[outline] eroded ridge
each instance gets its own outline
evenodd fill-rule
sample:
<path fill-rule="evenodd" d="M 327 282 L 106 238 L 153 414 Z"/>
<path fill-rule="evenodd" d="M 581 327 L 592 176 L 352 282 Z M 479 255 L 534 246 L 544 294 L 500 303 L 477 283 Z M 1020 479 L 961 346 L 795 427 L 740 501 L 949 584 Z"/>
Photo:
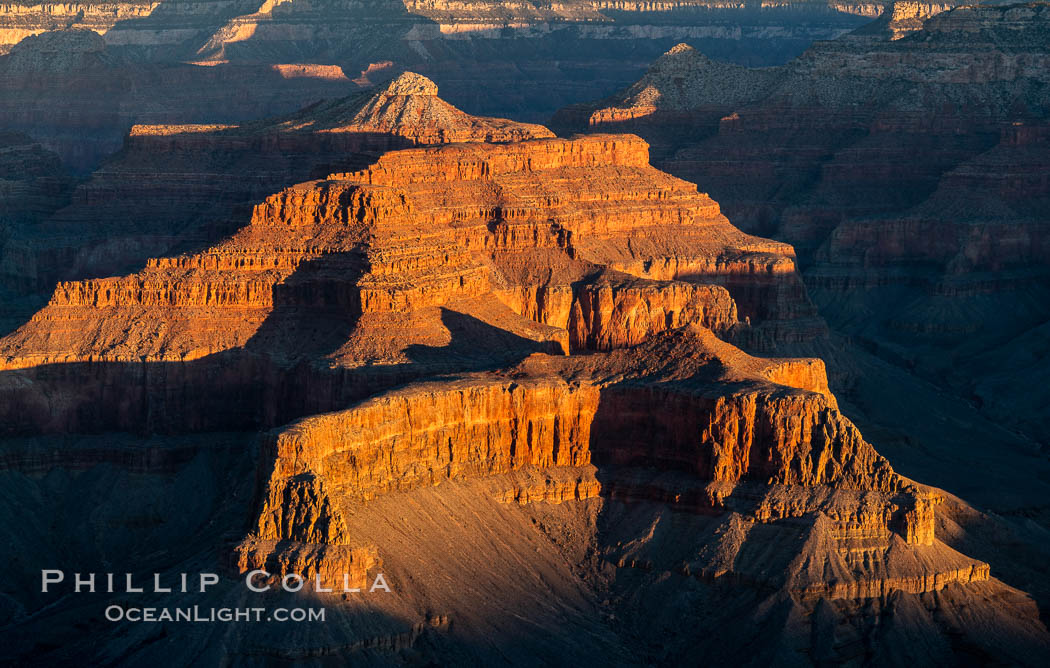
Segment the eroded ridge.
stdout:
<path fill-rule="evenodd" d="M 535 355 L 512 369 L 415 384 L 379 395 L 345 410 L 306 418 L 271 433 L 264 442 L 257 526 L 237 551 L 242 569 L 290 562 L 315 574 L 338 572 L 327 556 L 332 546 L 381 558 L 383 546 L 361 544 L 352 520 L 362 508 L 384 497 L 449 485 L 469 485 L 503 503 L 580 502 L 599 497 L 610 503 L 660 502 L 686 512 L 720 516 L 748 527 L 767 524 L 772 532 L 803 537 L 787 549 L 795 565 L 780 574 L 747 559 L 727 559 L 725 550 L 741 551 L 746 535 L 722 537 L 723 548 L 679 565 L 683 574 L 714 579 L 726 576 L 761 587 L 784 587 L 801 597 L 860 598 L 885 595 L 895 589 L 915 593 L 939 590 L 950 583 L 987 580 L 988 566 L 954 552 L 934 538 L 935 509 L 942 495 L 899 476 L 837 409 L 818 360 L 756 359 L 717 339 L 709 330 L 693 326 L 658 335 L 633 349 L 573 357 Z M 630 566 L 629 549 L 616 558 Z M 838 574 L 830 582 L 824 568 Z"/>

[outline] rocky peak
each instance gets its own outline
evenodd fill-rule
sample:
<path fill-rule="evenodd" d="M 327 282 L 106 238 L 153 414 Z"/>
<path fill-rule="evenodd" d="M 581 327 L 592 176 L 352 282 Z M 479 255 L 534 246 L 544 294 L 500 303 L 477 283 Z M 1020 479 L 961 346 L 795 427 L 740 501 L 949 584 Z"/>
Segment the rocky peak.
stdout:
<path fill-rule="evenodd" d="M 693 47 L 686 43 L 682 42 L 677 44 L 665 53 L 657 62 L 669 60 L 673 60 L 672 56 L 680 56 L 684 55 L 694 57 L 701 54 Z"/>
<path fill-rule="evenodd" d="M 439 87 L 431 80 L 413 72 L 405 72 L 393 80 L 378 93 L 364 93 L 321 105 L 310 109 L 306 119 L 302 113 L 295 116 L 293 126 L 308 122 L 312 131 L 385 133 L 410 138 L 419 144 L 434 144 L 463 141 L 492 141 L 501 142 L 553 136 L 551 132 L 542 126 L 515 122 L 509 120 L 471 116 L 437 96 Z"/>
<path fill-rule="evenodd" d="M 35 52 L 40 53 L 65 53 L 72 52 L 81 53 L 98 52 L 105 49 L 105 42 L 99 34 L 91 30 L 79 29 L 70 29 L 45 32 L 29 37 L 15 45 L 12 49 L 11 54 Z"/>
<path fill-rule="evenodd" d="M 717 101 L 721 103 L 728 99 L 738 104 L 758 98 L 776 78 L 780 68 L 751 69 L 738 65 L 712 60 L 689 45 L 681 42 L 668 51 L 651 65 L 645 76 L 626 91 L 630 107 L 656 107 L 667 110 L 683 110 Z"/>
<path fill-rule="evenodd" d="M 411 72 L 404 72 L 390 82 L 380 95 L 387 96 L 406 96 L 410 95 L 427 96 L 438 96 L 438 87 L 433 81 L 424 76 Z"/>
<path fill-rule="evenodd" d="M 679 43 L 666 52 L 651 65 L 647 72 L 647 76 L 671 75 L 677 73 L 683 74 L 691 72 L 697 67 L 706 65 L 712 62 L 708 57 L 686 43 Z"/>
<path fill-rule="evenodd" d="M 108 58 L 106 51 L 106 45 L 101 36 L 94 31 L 82 29 L 71 29 L 46 32 L 27 38 L 13 47 L 6 59 L 6 69 L 9 73 L 24 72 L 67 72 L 83 69 Z"/>
<path fill-rule="evenodd" d="M 390 140 L 395 137 L 408 141 L 408 145 L 425 145 L 458 142 L 511 142 L 529 139 L 553 137 L 553 133 L 541 125 L 516 122 L 508 119 L 474 116 L 461 110 L 439 97 L 437 85 L 427 77 L 406 71 L 388 83 L 385 88 L 316 103 L 289 115 L 234 125 L 137 125 L 132 128 L 131 137 L 141 142 L 142 138 L 175 137 L 176 142 L 190 142 L 195 145 L 211 145 L 214 149 L 230 138 L 284 136 L 288 135 L 323 137 L 325 142 L 343 142 L 340 151 L 383 150 L 405 146 Z M 370 150 L 365 136 L 375 136 Z"/>

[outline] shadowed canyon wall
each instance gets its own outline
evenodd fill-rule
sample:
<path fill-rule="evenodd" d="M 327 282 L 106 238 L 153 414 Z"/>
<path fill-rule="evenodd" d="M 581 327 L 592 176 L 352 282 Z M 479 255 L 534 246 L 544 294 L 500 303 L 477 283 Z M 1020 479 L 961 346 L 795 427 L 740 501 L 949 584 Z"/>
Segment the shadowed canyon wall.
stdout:
<path fill-rule="evenodd" d="M 1018 349 L 1042 349 L 1047 312 L 1047 164 L 1046 33 L 1050 14 L 1044 2 L 1000 7 L 963 7 L 928 18 L 920 30 L 900 37 L 883 21 L 833 41 L 818 43 L 782 68 L 750 69 L 715 61 L 684 45 L 667 52 L 639 82 L 603 102 L 567 108 L 556 116 L 554 126 L 564 132 L 585 127 L 636 132 L 652 143 L 656 164 L 679 176 L 703 184 L 742 229 L 787 241 L 796 248 L 807 288 L 828 323 L 874 354 L 937 383 L 1045 447 L 1045 393 L 1006 389 L 996 364 L 1018 372 L 1029 363 L 1043 369 L 1043 361 L 1012 359 Z"/>

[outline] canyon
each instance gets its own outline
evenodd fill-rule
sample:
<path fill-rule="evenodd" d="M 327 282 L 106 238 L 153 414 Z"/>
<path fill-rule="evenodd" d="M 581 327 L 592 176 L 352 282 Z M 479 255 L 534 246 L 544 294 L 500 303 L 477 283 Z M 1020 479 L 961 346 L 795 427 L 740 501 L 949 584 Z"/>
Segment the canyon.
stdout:
<path fill-rule="evenodd" d="M 560 139 L 544 126 L 469 115 L 440 98 L 433 80 L 405 72 L 381 88 L 255 122 L 135 126 L 118 154 L 77 185 L 52 154 L 20 137 L 9 140 L 19 238 L 2 250 L 9 289 L 51 295 L 0 337 L 0 514 L 12 539 L 4 558 L 16 576 L 0 601 L 0 623 L 13 640 L 5 650 L 13 661 L 161 664 L 351 661 L 362 665 L 570 663 L 630 665 L 761 662 L 956 662 L 975 655 L 1035 666 L 1050 649 L 1050 635 L 1041 619 L 1046 542 L 1021 524 L 900 473 L 852 423 L 824 360 L 786 350 L 829 350 L 838 344 L 808 296 L 793 246 L 738 230 L 705 188 L 652 167 L 649 143 L 632 133 L 594 133 Z M 41 563 L 73 572 L 219 572 L 222 581 L 205 593 L 139 594 L 133 605 L 324 606 L 324 624 L 117 625 L 103 621 L 98 611 L 124 598 L 103 593 L 52 598 L 36 587 Z M 257 569 L 361 587 L 382 573 L 392 593 L 245 592 L 243 574 Z"/>
<path fill-rule="evenodd" d="M 1006 4 L 571 0 L 561 3 L 113 1 L 47 5 L 16 1 L 0 5 L 0 521 L 5 533 L 0 662 L 16 665 L 1034 665 L 1050 658 L 1050 426 L 1045 377 L 1050 330 L 1047 308 L 1050 4 Z M 327 614 L 321 623 L 113 623 L 102 612 L 110 608 L 310 608 Z M 41 592 L 41 569 L 176 581 L 180 573 L 219 573 L 207 591 Z M 311 583 L 299 592 L 280 586 L 296 574 Z M 265 593 L 243 586 L 254 570 Z"/>
<path fill-rule="evenodd" d="M 703 184 L 740 228 L 793 244 L 808 293 L 829 325 L 860 348 L 959 397 L 973 411 L 1018 435 L 1036 450 L 1048 447 L 1046 396 L 1035 383 L 1006 382 L 1025 374 L 1034 379 L 1045 366 L 1048 273 L 1047 191 L 1047 33 L 1050 10 L 1044 2 L 1000 7 L 962 7 L 930 17 L 919 30 L 900 37 L 883 20 L 832 41 L 817 43 L 802 56 L 781 67 L 751 69 L 713 60 L 683 44 L 656 61 L 641 81 L 608 99 L 561 110 L 550 124 L 562 134 L 582 130 L 635 132 L 652 143 L 655 165 L 685 179 Z"/>

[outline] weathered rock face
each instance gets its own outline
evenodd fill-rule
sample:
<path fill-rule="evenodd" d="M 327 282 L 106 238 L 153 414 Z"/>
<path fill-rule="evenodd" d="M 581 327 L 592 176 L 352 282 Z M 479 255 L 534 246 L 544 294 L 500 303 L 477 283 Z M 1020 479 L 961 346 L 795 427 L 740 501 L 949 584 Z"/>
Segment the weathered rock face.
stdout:
<path fill-rule="evenodd" d="M 559 380 L 505 381 L 482 377 L 470 377 L 458 382 L 424 385 L 385 395 L 352 410 L 311 417 L 276 435 L 267 450 L 274 463 L 268 504 L 262 514 L 261 533 L 266 537 L 325 543 L 329 536 L 296 537 L 305 529 L 303 520 L 273 520 L 274 515 L 322 505 L 324 501 L 304 497 L 302 503 L 286 502 L 287 494 L 275 494 L 273 490 L 300 486 L 304 476 L 318 476 L 331 491 L 326 498 L 368 500 L 385 493 L 435 485 L 439 480 L 502 474 L 525 467 L 578 467 L 590 464 L 590 430 L 599 401 L 598 389 L 590 385 L 571 385 Z"/>
<path fill-rule="evenodd" d="M 82 2 L 47 4 L 28 2 L 6 2 L 0 6 L 0 27 L 0 53 L 5 53 L 24 39 L 45 32 L 63 28 L 74 28 L 103 35 L 119 21 L 145 18 L 160 6 L 160 2 L 124 0 L 113 2 Z"/>
<path fill-rule="evenodd" d="M 304 419 L 273 435 L 267 445 L 266 467 L 273 461 L 268 497 L 261 517 L 263 538 L 343 542 L 342 530 L 329 534 L 334 524 L 319 479 L 335 498 L 366 502 L 379 495 L 434 485 L 440 481 L 503 474 L 522 468 L 583 467 L 592 461 L 686 471 L 711 482 L 736 483 L 746 480 L 775 485 L 820 486 L 895 492 L 908 487 L 835 408 L 834 398 L 809 391 L 785 393 L 762 382 L 766 376 L 826 387 L 826 379 L 783 372 L 813 360 L 766 360 L 747 357 L 703 330 L 690 329 L 660 338 L 632 354 L 644 357 L 667 353 L 677 346 L 703 359 L 684 362 L 674 375 L 685 376 L 669 384 L 649 384 L 631 375 L 653 370 L 636 363 L 616 368 L 616 382 L 609 381 L 614 365 L 624 363 L 624 356 L 590 358 L 590 379 L 581 379 L 581 370 L 571 363 L 572 382 L 529 372 L 558 370 L 560 364 L 536 357 L 507 379 L 490 376 L 472 376 L 448 382 L 422 384 L 379 396 L 352 409 Z M 730 378 L 698 378 L 712 373 L 751 374 L 756 386 L 730 395 L 719 394 L 718 384 Z M 275 520 L 273 514 L 289 510 L 306 513 L 302 519 Z M 932 539 L 931 523 L 917 535 Z M 308 480 L 310 493 L 282 491 L 303 489 Z"/>
<path fill-rule="evenodd" d="M 389 335 L 400 314 L 420 313 L 415 336 L 427 336 L 435 307 L 480 318 L 521 338 L 516 350 L 608 350 L 645 343 L 628 354 L 534 359 L 505 378 L 478 376 L 395 391 L 345 411 L 306 419 L 274 436 L 262 453 L 258 527 L 237 549 L 236 566 L 330 577 L 346 572 L 359 585 L 382 556 L 380 548 L 353 538 L 348 505 L 449 482 L 556 469 L 553 481 L 501 487 L 496 499 L 586 501 L 605 489 L 614 497 L 671 501 L 710 513 L 745 512 L 765 523 L 826 511 L 845 529 L 879 534 L 887 551 L 896 534 L 905 545 L 934 546 L 932 498 L 897 476 L 837 411 L 821 369 L 813 362 L 752 359 L 702 329 L 672 330 L 699 323 L 730 333 L 737 308 L 726 289 L 697 283 L 704 277 L 791 274 L 790 249 L 736 232 L 707 196 L 648 167 L 647 145 L 631 136 L 597 136 L 572 140 L 541 140 L 498 146 L 485 144 L 406 150 L 386 155 L 369 168 L 288 189 L 257 206 L 247 229 L 206 253 L 155 261 L 137 276 L 60 284 L 48 308 L 8 340 L 9 390 L 19 415 L 41 415 L 26 408 L 34 393 L 48 397 L 51 423 L 38 419 L 37 428 L 155 427 L 153 402 L 136 406 L 141 397 L 168 396 L 168 411 L 207 412 L 194 402 L 169 403 L 173 394 L 212 399 L 237 393 L 243 377 L 271 376 L 278 395 L 311 393 L 326 384 L 342 384 L 325 398 L 333 406 L 406 377 L 379 379 L 355 372 L 364 363 L 401 363 L 409 376 L 469 366 L 437 351 L 438 366 L 408 349 L 413 332 L 399 330 L 384 348 L 371 342 Z M 986 577 L 985 565 L 952 558 L 948 570 L 887 578 L 875 572 L 833 590 L 805 577 L 792 586 L 809 596 L 857 597 L 894 587 L 917 593 Z M 123 410 L 90 416 L 83 399 L 62 386 L 74 377 L 85 392 L 85 360 L 97 368 L 104 388 L 127 384 L 127 370 L 174 362 L 179 374 L 146 372 L 145 382 L 117 403 Z M 268 332 L 265 325 L 287 308 L 294 320 L 324 314 L 332 334 L 350 338 L 330 351 L 298 340 L 287 324 Z M 605 483 L 595 479 L 591 461 L 614 472 L 648 468 L 685 473 L 715 486 L 686 492 L 627 474 Z M 198 427 L 240 426 L 251 405 L 240 405 L 197 423 Z M 781 491 L 763 502 L 730 489 L 744 483 Z M 262 407 L 263 414 L 280 418 L 308 408 Z M 476 330 L 467 333 L 477 355 L 485 343 Z M 59 363 L 68 372 L 57 380 L 48 369 Z M 545 303 L 526 304 L 523 296 L 542 294 Z M 246 404 L 260 399 L 256 392 L 238 396 Z M 811 493 L 822 486 L 849 492 Z M 59 321 L 75 322 L 62 336 Z M 630 278 L 631 270 L 658 278 Z"/>
<path fill-rule="evenodd" d="M 438 87 L 433 81 L 415 73 L 405 72 L 375 90 L 340 99 L 319 102 L 288 116 L 234 125 L 139 125 L 132 128 L 126 147 L 134 151 L 200 151 L 205 154 L 239 150 L 256 158 L 268 151 L 292 153 L 326 151 L 332 153 L 381 152 L 405 146 L 480 141 L 499 143 L 554 136 L 550 131 L 539 125 L 469 115 L 438 97 Z"/>
<path fill-rule="evenodd" d="M 609 350 L 636 345 L 655 333 L 680 327 L 690 323 L 701 324 L 715 331 L 727 332 L 738 322 L 736 304 L 726 290 L 710 285 L 700 285 L 684 281 L 661 282 L 636 280 L 620 282 L 605 279 L 584 286 L 580 289 L 575 301 L 569 308 L 569 320 L 563 325 L 568 329 L 570 349 L 587 350 Z M 555 324 L 551 319 L 542 319 L 546 324 Z"/>
<path fill-rule="evenodd" d="M 318 574 L 331 573 L 347 549 L 379 559 L 393 558 L 397 550 L 361 543 L 366 520 L 388 507 L 465 488 L 503 503 L 577 505 L 601 498 L 613 535 L 632 525 L 622 517 L 656 502 L 688 515 L 720 518 L 711 526 L 695 527 L 687 544 L 674 548 L 659 543 L 681 539 L 676 529 L 654 541 L 658 518 L 647 528 L 648 536 L 604 544 L 605 556 L 625 570 L 651 571 L 658 560 L 679 576 L 746 589 L 787 591 L 810 607 L 823 599 L 844 601 L 884 597 L 893 592 L 920 594 L 988 582 L 988 565 L 964 557 L 936 540 L 935 517 L 942 495 L 899 477 L 836 409 L 832 398 L 802 386 L 827 384 L 811 361 L 754 359 L 696 326 L 661 334 L 630 350 L 566 357 L 533 356 L 513 369 L 412 385 L 380 395 L 348 409 L 300 420 L 267 436 L 261 467 L 258 525 L 236 550 L 243 569 L 257 562 L 277 566 L 288 551 L 310 558 L 297 566 Z M 276 551 L 268 557 L 260 546 Z"/>
<path fill-rule="evenodd" d="M 84 527 L 68 531 L 97 569 L 221 570 L 232 578 L 265 568 L 271 586 L 291 572 L 335 586 L 364 588 L 385 572 L 398 594 L 360 602 L 322 591 L 265 599 L 277 605 L 325 604 L 336 622 L 292 637 L 272 630 L 198 628 L 175 644 L 106 624 L 81 639 L 62 604 L 23 587 L 0 603 L 0 618 L 21 631 L 8 652 L 16 659 L 61 663 L 80 653 L 99 663 L 252 662 L 262 655 L 290 661 L 323 654 L 353 660 L 379 652 L 384 663 L 417 663 L 419 652 L 440 662 L 483 665 L 513 660 L 676 664 L 710 647 L 704 639 L 671 643 L 662 658 L 629 642 L 648 623 L 671 629 L 667 615 L 650 612 L 649 591 L 663 591 L 677 619 L 714 623 L 740 635 L 725 662 L 738 663 L 758 645 L 750 627 L 833 661 L 839 635 L 855 633 L 880 649 L 869 623 L 871 606 L 910 605 L 899 625 L 924 628 L 923 661 L 947 663 L 959 656 L 951 637 L 1019 663 L 1046 651 L 1050 641 L 1026 595 L 991 579 L 990 558 L 960 554 L 985 547 L 954 523 L 961 512 L 947 494 L 901 477 L 839 410 L 820 360 L 752 358 L 733 344 L 764 348 L 822 339 L 823 329 L 798 278 L 792 247 L 739 232 L 696 186 L 651 168 L 645 141 L 622 134 L 556 139 L 539 126 L 469 116 L 437 98 L 433 82 L 408 73 L 372 95 L 324 103 L 276 120 L 211 126 L 140 126 L 131 131 L 123 154 L 77 192 L 64 213 L 30 216 L 51 235 L 93 209 L 128 222 L 112 246 L 95 245 L 74 263 L 74 274 L 162 250 L 126 276 L 61 280 L 45 308 L 0 341 L 0 429 L 36 436 L 0 443 L 3 517 L 64 518 L 63 503 L 92 509 Z M 45 534 L 15 531 L 14 553 L 31 555 L 61 552 Z M 128 435 L 77 442 L 82 431 L 207 432 L 145 441 Z M 228 577 L 220 590 L 193 600 L 207 606 L 243 605 L 244 595 Z M 1008 192 L 1038 193 L 1039 169 L 1018 164 Z M 270 429 L 255 451 L 218 431 Z M 22 572 L 36 568 L 36 560 L 0 555 Z M 162 254 L 193 240 L 201 242 L 181 255 Z M 992 259 L 975 241 L 974 263 Z"/>
<path fill-rule="evenodd" d="M 538 40 L 551 31 L 579 40 L 672 39 L 690 36 L 711 41 L 800 41 L 850 25 L 850 14 L 875 17 L 883 11 L 883 2 L 839 3 L 789 2 L 757 8 L 709 0 L 691 0 L 655 5 L 651 3 L 572 1 L 553 6 L 528 3 L 511 4 L 487 1 L 466 3 L 434 2 L 281 3 L 197 2 L 86 2 L 52 5 L 9 3 L 0 6 L 0 50 L 8 49 L 26 37 L 57 28 L 89 29 L 98 33 L 111 45 L 134 48 L 151 57 L 205 55 L 232 58 L 276 52 L 301 52 L 304 42 L 313 41 L 312 50 L 336 53 L 349 51 L 346 42 L 368 35 L 365 28 L 388 33 L 390 38 L 440 53 L 442 42 L 454 49 L 457 42 L 508 39 L 507 30 L 516 38 Z M 616 35 L 608 28 L 634 24 L 634 35 Z M 742 26 L 734 31 L 725 27 L 726 22 Z"/>
<path fill-rule="evenodd" d="M 902 0 L 889 3 L 876 21 L 856 30 L 853 34 L 872 34 L 896 40 L 916 31 L 921 30 L 926 19 L 965 3 L 915 2 Z"/>
<path fill-rule="evenodd" d="M 682 44 L 657 61 L 643 79 L 621 93 L 599 103 L 564 111 L 560 127 L 617 127 L 634 122 L 643 137 L 649 129 L 658 136 L 664 123 L 660 115 L 684 115 L 694 132 L 668 144 L 655 144 L 657 160 L 673 158 L 670 163 L 724 189 L 750 225 L 758 211 L 745 208 L 761 202 L 799 204 L 799 194 L 841 187 L 828 179 L 847 177 L 846 169 L 866 160 L 863 177 L 850 184 L 864 186 L 857 206 L 899 206 L 903 198 L 925 195 L 945 169 L 990 147 L 1005 124 L 1037 117 L 1045 102 L 1039 91 L 1045 82 L 1044 6 L 964 8 L 931 18 L 923 32 L 893 42 L 859 32 L 834 41 L 819 43 L 797 59 L 779 68 L 749 69 L 712 61 Z M 905 176 L 892 176 L 889 166 L 904 163 L 907 141 L 920 141 L 907 156 L 919 158 L 911 189 L 878 203 L 868 192 L 888 193 L 905 182 Z M 786 189 L 788 167 L 796 168 L 818 177 Z M 738 203 L 742 177 L 769 181 L 751 186 L 752 200 Z M 764 163 L 756 155 L 758 139 L 775 142 Z M 725 148 L 718 161 L 702 155 Z M 867 172 L 884 165 L 888 168 L 881 176 Z M 894 184 L 873 182 L 873 178 L 895 178 Z M 950 142 L 952 135 L 966 135 Z"/>
<path fill-rule="evenodd" d="M 709 190 L 742 229 L 790 242 L 797 248 L 808 290 L 830 325 L 873 351 L 967 397 L 997 405 L 988 413 L 1046 444 L 1048 435 L 1040 420 L 1023 416 L 1044 413 L 1046 405 L 984 380 L 1002 364 L 1017 368 L 1003 344 L 1017 337 L 1039 340 L 1038 330 L 1050 317 L 1045 296 L 1050 288 L 1046 220 L 1050 207 L 1045 172 L 1050 153 L 1046 137 L 1049 6 L 1038 3 L 1005 7 L 964 7 L 932 16 L 920 31 L 891 40 L 884 22 L 831 42 L 821 42 L 783 68 L 751 69 L 713 62 L 684 46 L 667 53 L 638 84 L 601 103 L 567 109 L 555 119 L 562 128 L 624 129 L 652 140 L 656 164 Z M 1017 401 L 1031 407 L 1010 418 L 1002 407 Z M 895 11 L 905 17 L 912 9 L 903 6 Z"/>

